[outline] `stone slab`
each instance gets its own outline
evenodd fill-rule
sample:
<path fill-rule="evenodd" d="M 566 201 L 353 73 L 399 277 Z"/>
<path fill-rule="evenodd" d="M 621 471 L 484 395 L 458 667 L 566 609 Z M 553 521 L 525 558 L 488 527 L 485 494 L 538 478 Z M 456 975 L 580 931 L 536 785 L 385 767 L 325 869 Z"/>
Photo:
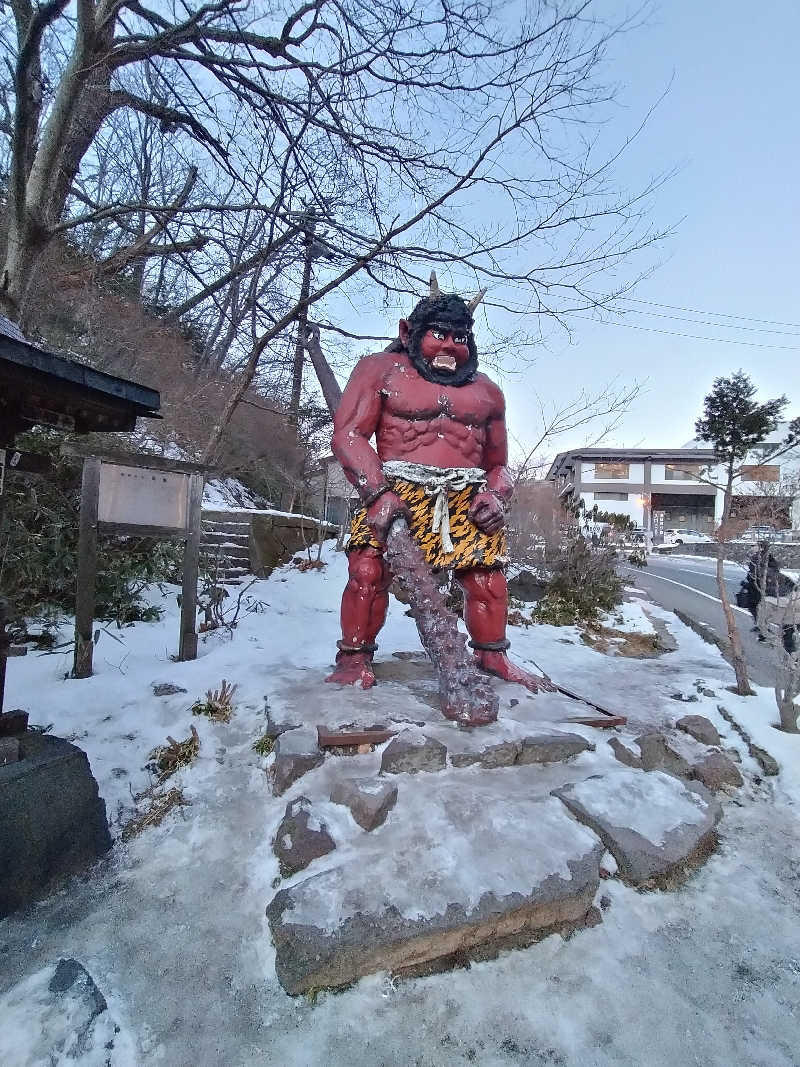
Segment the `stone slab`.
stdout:
<path fill-rule="evenodd" d="M 522 789 L 507 799 L 471 776 L 468 782 L 449 771 L 447 788 L 425 797 L 425 820 L 404 819 L 379 828 L 351 860 L 279 891 L 266 909 L 275 948 L 277 975 L 286 992 L 295 995 L 312 989 L 342 987 L 369 973 L 384 970 L 396 973 L 453 966 L 453 958 L 490 956 L 502 948 L 528 944 L 556 930 L 571 930 L 596 920 L 592 902 L 599 884 L 599 863 L 605 849 L 596 836 L 573 819 L 554 797 L 528 797 Z"/>
<path fill-rule="evenodd" d="M 510 740 L 486 743 L 469 750 L 450 753 L 451 766 L 459 768 L 477 765 L 490 769 L 500 767 L 512 766 L 517 762 L 522 749 L 522 740 Z"/>
<path fill-rule="evenodd" d="M 703 785 L 695 784 L 690 788 L 672 776 L 661 771 L 644 772 L 620 769 L 554 790 L 553 795 L 560 798 L 573 814 L 600 837 L 617 862 L 621 879 L 631 884 L 659 883 L 712 850 L 716 842 L 715 827 L 721 816 L 721 806 Z"/>
<path fill-rule="evenodd" d="M 53 735 L 29 731 L 19 737 L 21 760 L 0 766 L 0 919 L 44 895 L 62 879 L 83 869 L 112 847 L 103 800 L 100 796 L 85 753 L 75 745 Z"/>
<path fill-rule="evenodd" d="M 642 769 L 642 760 L 617 737 L 612 737 L 608 739 L 608 743 L 612 750 L 616 759 L 623 764 L 633 768 Z"/>

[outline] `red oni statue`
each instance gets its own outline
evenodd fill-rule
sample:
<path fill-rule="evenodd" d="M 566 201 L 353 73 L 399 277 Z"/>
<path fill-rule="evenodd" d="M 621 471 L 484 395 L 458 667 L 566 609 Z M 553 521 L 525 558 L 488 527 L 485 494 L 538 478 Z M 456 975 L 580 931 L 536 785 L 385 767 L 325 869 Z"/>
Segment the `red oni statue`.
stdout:
<path fill-rule="evenodd" d="M 391 577 L 383 553 L 388 528 L 398 516 L 403 516 L 432 569 L 451 569 L 464 594 L 464 619 L 479 668 L 534 691 L 551 688 L 550 683 L 512 664 L 506 654 L 507 587 L 503 567 L 506 560 L 505 516 L 513 491 L 508 471 L 504 397 L 499 387 L 477 369 L 477 352 L 472 332 L 473 312 L 484 293 L 467 302 L 457 295 L 442 294 L 432 273 L 430 295 L 418 303 L 409 318 L 399 321 L 399 337 L 386 350 L 361 359 L 350 376 L 335 417 L 332 447 L 349 481 L 357 488 L 363 505 L 352 521 L 348 550 L 349 578 L 341 604 L 342 634 L 335 669 L 326 681 L 370 687 L 376 682 L 372 666 L 376 638 L 386 618 Z"/>

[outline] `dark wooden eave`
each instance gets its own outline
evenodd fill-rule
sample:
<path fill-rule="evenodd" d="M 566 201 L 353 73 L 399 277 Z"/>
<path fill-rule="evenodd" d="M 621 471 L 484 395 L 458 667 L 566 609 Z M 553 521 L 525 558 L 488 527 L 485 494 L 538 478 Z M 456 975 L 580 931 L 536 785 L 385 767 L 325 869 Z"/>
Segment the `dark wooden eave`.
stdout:
<path fill-rule="evenodd" d="M 53 426 L 81 433 L 133 430 L 138 417 L 159 418 L 160 398 L 158 391 L 95 369 L 68 358 L 45 351 L 0 331 L 0 423 L 6 432 L 16 433 L 35 425 Z"/>

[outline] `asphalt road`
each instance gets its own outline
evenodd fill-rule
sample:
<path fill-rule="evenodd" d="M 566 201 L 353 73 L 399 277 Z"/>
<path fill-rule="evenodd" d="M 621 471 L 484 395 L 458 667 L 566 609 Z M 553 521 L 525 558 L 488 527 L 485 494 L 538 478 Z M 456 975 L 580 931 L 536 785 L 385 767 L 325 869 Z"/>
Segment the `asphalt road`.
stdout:
<path fill-rule="evenodd" d="M 649 558 L 647 568 L 625 567 L 624 576 L 629 583 L 647 592 L 654 602 L 669 610 L 680 610 L 712 631 L 718 637 L 727 642 L 727 630 L 716 581 L 716 560 L 703 557 L 679 558 L 652 554 Z M 752 618 L 749 612 L 736 606 L 734 598 L 747 569 L 736 563 L 725 564 L 725 581 L 737 622 L 752 681 L 758 685 L 772 686 L 775 680 L 775 652 L 765 644 L 758 642 L 756 634 L 752 633 Z"/>

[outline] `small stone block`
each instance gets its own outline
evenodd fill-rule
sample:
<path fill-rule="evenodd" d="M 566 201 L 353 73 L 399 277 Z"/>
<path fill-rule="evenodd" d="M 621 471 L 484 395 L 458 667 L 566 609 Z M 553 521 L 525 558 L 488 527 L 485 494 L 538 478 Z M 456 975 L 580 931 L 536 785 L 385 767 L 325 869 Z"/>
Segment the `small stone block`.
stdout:
<path fill-rule="evenodd" d="M 636 740 L 641 752 L 642 766 L 645 771 L 661 770 L 679 777 L 690 777 L 690 765 L 686 759 L 669 746 L 664 736 L 656 731 L 639 736 Z"/>
<path fill-rule="evenodd" d="M 333 851 L 336 845 L 325 824 L 314 816 L 309 798 L 301 796 L 290 802 L 287 806 L 284 817 L 277 830 L 273 846 L 273 850 L 279 861 L 281 875 L 286 878 L 304 869 L 314 860 Z"/>
<path fill-rule="evenodd" d="M 324 754 L 318 746 L 316 729 L 308 728 L 299 728 L 280 734 L 275 745 L 275 760 L 270 771 L 273 794 L 277 796 L 282 795 L 298 778 L 324 763 Z"/>
<path fill-rule="evenodd" d="M 715 792 L 726 786 L 739 787 L 743 784 L 743 778 L 736 766 L 727 756 L 720 752 L 711 752 L 703 759 L 692 766 L 692 776 L 695 780 L 699 781 L 708 789 Z"/>
<path fill-rule="evenodd" d="M 24 733 L 28 727 L 28 713 L 20 709 L 15 709 L 8 712 L 4 712 L 0 711 L 0 737 Z"/>
<path fill-rule="evenodd" d="M 384 823 L 390 810 L 396 805 L 398 794 L 397 786 L 377 778 L 343 779 L 334 785 L 330 797 L 331 801 L 349 808 L 354 819 L 364 830 L 371 831 Z"/>
<path fill-rule="evenodd" d="M 402 731 L 384 749 L 381 762 L 381 772 L 394 774 L 401 773 L 417 773 L 421 771 L 436 772 L 446 767 L 447 747 L 437 740 L 424 734 L 421 730 L 413 728 Z"/>
<path fill-rule="evenodd" d="M 553 791 L 576 817 L 599 836 L 618 864 L 620 877 L 629 884 L 638 885 L 662 880 L 712 849 L 716 842 L 715 827 L 721 816 L 720 803 L 701 785 L 695 784 L 690 788 L 672 776 L 657 770 L 645 773 L 630 769 L 620 769 L 601 776 L 595 776 Z"/>
<path fill-rule="evenodd" d="M 611 737 L 608 742 L 617 760 L 626 766 L 638 769 L 642 769 L 642 760 L 631 750 L 624 745 L 618 737 Z"/>
<path fill-rule="evenodd" d="M 749 749 L 752 756 L 759 764 L 763 773 L 767 776 L 774 776 L 779 774 L 780 770 L 779 765 L 772 755 L 762 748 L 756 745 L 751 743 Z"/>
<path fill-rule="evenodd" d="M 103 803 L 85 753 L 74 745 L 51 734 L 29 731 L 19 738 L 21 759 L 0 766 L 0 919 L 44 895 L 59 880 L 87 867 L 112 846 Z"/>
<path fill-rule="evenodd" d="M 702 744 L 709 745 L 719 745 L 721 741 L 720 735 L 713 723 L 705 717 L 700 715 L 688 715 L 683 717 L 676 722 L 676 727 L 691 736 Z"/>
<path fill-rule="evenodd" d="M 594 751 L 595 746 L 579 735 L 571 733 L 555 733 L 551 734 L 532 735 L 522 739 L 522 747 L 517 761 L 519 765 L 559 762 L 565 761 L 585 751 Z"/>

